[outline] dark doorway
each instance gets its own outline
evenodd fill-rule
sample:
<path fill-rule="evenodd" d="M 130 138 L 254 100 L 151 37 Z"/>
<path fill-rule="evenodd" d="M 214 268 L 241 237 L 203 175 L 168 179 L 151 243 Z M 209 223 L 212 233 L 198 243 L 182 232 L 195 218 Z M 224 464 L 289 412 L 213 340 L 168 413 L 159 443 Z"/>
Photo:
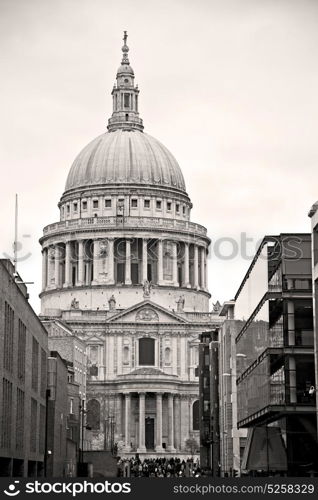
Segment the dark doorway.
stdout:
<path fill-rule="evenodd" d="M 178 281 L 180 288 L 182 285 L 182 267 L 180 266 L 178 266 Z"/>
<path fill-rule="evenodd" d="M 138 263 L 132 263 L 131 266 L 131 276 L 132 284 L 138 284 L 139 282 L 139 274 Z"/>
<path fill-rule="evenodd" d="M 23 477 L 24 473 L 24 460 L 22 459 L 13 459 L 13 469 L 12 476 L 15 477 Z"/>
<path fill-rule="evenodd" d="M 72 285 L 75 286 L 76 284 L 76 277 L 77 271 L 75 266 L 73 266 L 72 269 Z"/>
<path fill-rule="evenodd" d="M 153 450 L 154 448 L 154 418 L 147 417 L 145 420 L 145 445 L 147 450 Z"/>
<path fill-rule="evenodd" d="M 148 281 L 150 281 L 151 283 L 152 279 L 152 267 L 151 263 L 148 263 L 147 266 L 147 277 Z"/>
<path fill-rule="evenodd" d="M 124 284 L 125 280 L 125 264 L 123 263 L 117 263 L 117 278 L 116 282 Z"/>

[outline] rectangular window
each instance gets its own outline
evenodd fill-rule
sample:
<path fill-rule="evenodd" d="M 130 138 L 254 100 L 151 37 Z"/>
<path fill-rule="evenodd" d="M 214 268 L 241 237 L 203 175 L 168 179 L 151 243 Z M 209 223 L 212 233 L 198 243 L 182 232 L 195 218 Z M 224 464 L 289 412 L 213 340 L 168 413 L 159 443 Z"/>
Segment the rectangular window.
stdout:
<path fill-rule="evenodd" d="M 18 350 L 17 369 L 17 373 L 18 379 L 22 382 L 24 382 L 25 378 L 25 363 L 26 341 L 26 328 L 24 324 L 21 320 L 19 320 L 18 325 Z"/>
<path fill-rule="evenodd" d="M 138 206 L 138 200 L 136 199 L 132 199 L 131 202 L 131 207 L 133 208 L 137 208 Z"/>
<path fill-rule="evenodd" d="M 139 340 L 139 365 L 144 365 L 153 366 L 155 363 L 155 343 L 154 339 L 150 338 L 142 338 L 140 339 Z"/>
<path fill-rule="evenodd" d="M 172 203 L 171 202 L 167 202 L 167 210 L 170 211 L 171 211 Z"/>
<path fill-rule="evenodd" d="M 184 205 L 183 207 L 183 214 L 184 216 L 186 212 L 186 208 Z"/>
<path fill-rule="evenodd" d="M 93 200 L 93 208 L 96 209 L 97 209 L 99 205 L 98 200 Z"/>
<path fill-rule="evenodd" d="M 157 210 L 161 210 L 162 203 L 161 200 L 157 200 L 156 203 L 156 208 Z"/>
<path fill-rule="evenodd" d="M 33 336 L 32 349 L 32 387 L 36 392 L 38 389 L 38 383 L 39 353 L 39 345 L 36 339 Z"/>
<path fill-rule="evenodd" d="M 16 421 L 16 449 L 19 450 L 23 450 L 24 446 L 24 401 L 25 401 L 24 397 L 24 393 L 21 389 L 17 388 L 17 398 Z"/>
<path fill-rule="evenodd" d="M 47 356 L 45 351 L 42 347 L 41 350 L 41 379 L 40 394 L 42 398 L 45 398 L 47 386 Z"/>
<path fill-rule="evenodd" d="M 83 210 L 87 210 L 87 201 L 83 201 L 82 204 L 82 208 Z"/>
<path fill-rule="evenodd" d="M 144 200 L 144 208 L 150 208 L 150 200 L 146 200 L 148 199 Z"/>
<path fill-rule="evenodd" d="M 4 359 L 4 367 L 7 371 L 12 373 L 13 369 L 13 352 L 14 330 L 14 311 L 6 301 L 5 304 L 4 339 L 4 349 L 3 353 Z"/>
<path fill-rule="evenodd" d="M 74 202 L 73 207 L 74 212 L 77 212 L 78 208 L 78 203 L 76 202 Z"/>
<path fill-rule="evenodd" d="M 70 212 L 70 205 L 68 205 L 66 206 L 67 210 L 67 214 L 71 213 Z"/>
<path fill-rule="evenodd" d="M 180 209 L 180 205 L 178 204 L 176 204 L 176 213 L 179 213 Z"/>
<path fill-rule="evenodd" d="M 110 199 L 105 199 L 105 208 L 111 208 L 112 204 L 112 200 Z"/>
<path fill-rule="evenodd" d="M 8 379 L 3 378 L 2 387 L 2 419 L 1 417 L 2 426 L 0 427 L 1 431 L 1 443 L 0 441 L 1 448 L 10 448 L 11 444 L 12 426 L 12 383 L 7 380 Z"/>
<path fill-rule="evenodd" d="M 33 398 L 31 398 L 31 421 L 33 429 L 37 429 L 37 401 Z M 36 439 L 37 433 L 31 430 L 30 435 L 30 451 L 35 452 L 36 452 Z"/>
<path fill-rule="evenodd" d="M 73 414 L 74 412 L 74 406 L 73 408 L 74 404 L 74 399 L 72 398 L 70 398 L 70 414 Z"/>
<path fill-rule="evenodd" d="M 125 93 L 124 96 L 124 106 L 125 108 L 129 108 L 130 104 L 130 94 Z"/>

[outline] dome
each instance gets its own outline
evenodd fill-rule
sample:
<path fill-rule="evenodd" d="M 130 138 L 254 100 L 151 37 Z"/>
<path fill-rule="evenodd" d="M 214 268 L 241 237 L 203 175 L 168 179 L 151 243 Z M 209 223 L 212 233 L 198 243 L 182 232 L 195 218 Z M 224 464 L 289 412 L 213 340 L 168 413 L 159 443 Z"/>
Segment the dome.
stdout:
<path fill-rule="evenodd" d="M 122 65 L 118 68 L 117 75 L 124 74 L 129 74 L 134 75 L 134 72 L 132 68 L 129 64 L 120 64 Z"/>
<path fill-rule="evenodd" d="M 83 187 L 118 184 L 125 185 L 152 185 L 167 188 L 171 188 L 185 192 L 186 190 L 184 179 L 180 168 L 176 160 L 166 147 L 153 137 L 137 130 L 126 130 L 119 129 L 115 131 L 102 134 L 89 143 L 79 154 L 73 163 L 66 182 L 65 191 Z"/>

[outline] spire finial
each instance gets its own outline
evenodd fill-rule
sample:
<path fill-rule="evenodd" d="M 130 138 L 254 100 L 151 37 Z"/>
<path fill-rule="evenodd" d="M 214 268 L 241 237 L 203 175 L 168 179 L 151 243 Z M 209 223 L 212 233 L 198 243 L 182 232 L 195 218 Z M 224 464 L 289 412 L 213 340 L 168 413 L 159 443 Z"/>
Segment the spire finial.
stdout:
<path fill-rule="evenodd" d="M 122 64 L 129 64 L 128 54 L 129 50 L 129 46 L 128 48 L 126 41 L 127 43 L 128 34 L 127 36 L 127 31 L 124 31 L 124 36 L 123 38 L 124 44 L 122 48 L 123 56 L 122 60 Z"/>

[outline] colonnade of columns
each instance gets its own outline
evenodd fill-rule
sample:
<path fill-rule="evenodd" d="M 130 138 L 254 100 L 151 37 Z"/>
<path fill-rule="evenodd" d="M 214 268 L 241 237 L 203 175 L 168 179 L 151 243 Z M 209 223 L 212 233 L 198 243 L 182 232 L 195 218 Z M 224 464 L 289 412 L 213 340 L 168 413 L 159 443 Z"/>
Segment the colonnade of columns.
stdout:
<path fill-rule="evenodd" d="M 180 427 L 176 420 L 178 414 L 180 417 L 180 397 L 173 393 L 167 393 L 168 427 L 168 440 L 166 446 L 166 451 L 173 452 L 181 448 L 181 440 L 179 436 Z M 163 443 L 163 392 L 155 392 L 156 401 L 155 430 L 154 448 L 156 452 L 164 452 Z M 146 392 L 139 392 L 138 395 L 139 400 L 138 431 L 137 453 L 142 453 L 147 451 L 146 446 L 145 428 L 146 414 Z M 124 412 L 125 418 L 124 435 L 125 451 L 128 452 L 132 451 L 131 442 L 132 429 L 131 426 L 133 422 L 131 408 L 131 399 L 132 393 L 128 392 L 124 394 Z"/>
<path fill-rule="evenodd" d="M 142 238 L 142 251 L 139 259 L 137 255 L 132 255 L 132 238 L 121 239 L 121 249 L 120 262 L 124 263 L 124 278 L 122 284 L 132 285 L 132 263 L 134 259 L 141 264 L 138 278 L 138 282 L 143 283 L 148 280 L 155 284 L 161 285 L 180 286 L 197 289 L 207 290 L 207 247 L 193 243 L 169 241 L 168 251 L 164 239 L 151 240 L 151 245 L 149 238 Z M 59 242 L 43 249 L 42 254 L 42 290 L 65 287 L 102 284 L 106 283 L 100 278 L 101 270 L 107 277 L 106 284 L 115 284 L 115 262 L 118 257 L 115 253 L 115 238 L 68 241 L 64 243 Z M 150 261 L 156 267 L 154 271 L 155 277 L 149 275 L 148 265 Z M 168 266 L 166 258 L 170 260 L 170 274 L 168 278 L 166 270 Z M 89 243 L 89 250 L 86 244 Z"/>

